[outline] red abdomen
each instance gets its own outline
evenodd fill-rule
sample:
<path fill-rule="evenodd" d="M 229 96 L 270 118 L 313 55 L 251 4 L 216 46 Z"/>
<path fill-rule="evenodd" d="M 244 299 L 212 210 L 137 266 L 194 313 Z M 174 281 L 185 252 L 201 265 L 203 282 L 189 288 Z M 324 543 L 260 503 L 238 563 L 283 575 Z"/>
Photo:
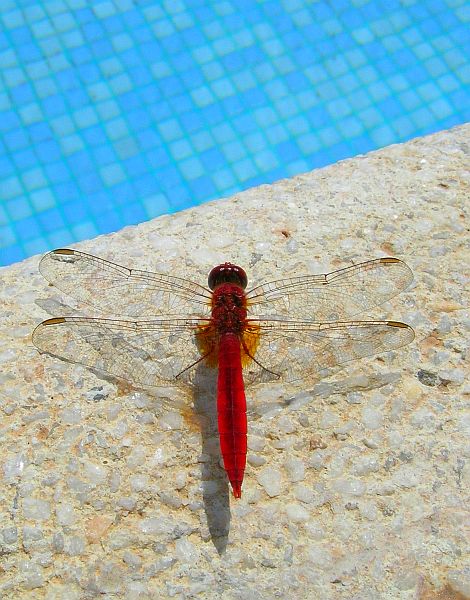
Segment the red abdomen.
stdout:
<path fill-rule="evenodd" d="M 221 334 L 219 341 L 218 385 L 217 394 L 218 423 L 221 451 L 225 468 L 236 498 L 241 498 L 241 487 L 245 470 L 247 447 L 247 429 L 246 406 L 241 358 L 240 341 L 236 333 L 227 332 Z"/>

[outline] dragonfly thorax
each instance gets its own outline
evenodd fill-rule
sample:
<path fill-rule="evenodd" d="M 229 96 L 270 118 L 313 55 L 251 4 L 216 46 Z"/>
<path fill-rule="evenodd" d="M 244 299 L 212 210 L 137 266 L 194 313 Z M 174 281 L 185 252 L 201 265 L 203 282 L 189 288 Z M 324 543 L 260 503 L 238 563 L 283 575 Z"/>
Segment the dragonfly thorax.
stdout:
<path fill-rule="evenodd" d="M 241 332 L 245 324 L 246 316 L 247 315 L 245 294 L 242 288 L 236 284 L 224 283 L 217 287 L 213 293 L 212 308 L 212 319 L 216 328 L 219 333 L 228 332 Z"/>

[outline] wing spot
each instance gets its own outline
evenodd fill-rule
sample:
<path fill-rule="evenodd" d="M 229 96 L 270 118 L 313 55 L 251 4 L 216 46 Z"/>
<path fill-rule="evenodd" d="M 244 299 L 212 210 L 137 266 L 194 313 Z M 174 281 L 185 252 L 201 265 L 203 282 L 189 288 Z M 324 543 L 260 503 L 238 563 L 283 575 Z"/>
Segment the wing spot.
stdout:
<path fill-rule="evenodd" d="M 399 263 L 400 261 L 401 260 L 391 257 L 383 257 L 385 258 L 381 258 L 380 261 L 382 263 Z"/>
<path fill-rule="evenodd" d="M 45 326 L 59 324 L 67 322 L 65 321 L 67 320 L 63 317 L 56 317 L 44 321 L 44 322 L 41 324 Z"/>
<path fill-rule="evenodd" d="M 70 249 L 56 249 L 51 252 L 51 254 L 67 255 L 71 255 L 75 254 L 75 251 Z"/>

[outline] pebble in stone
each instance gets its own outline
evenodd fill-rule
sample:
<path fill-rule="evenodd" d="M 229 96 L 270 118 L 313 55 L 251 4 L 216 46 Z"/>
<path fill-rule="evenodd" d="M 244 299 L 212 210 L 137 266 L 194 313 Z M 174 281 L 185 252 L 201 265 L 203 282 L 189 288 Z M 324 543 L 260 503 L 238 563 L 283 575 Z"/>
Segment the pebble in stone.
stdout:
<path fill-rule="evenodd" d="M 185 487 L 185 486 L 187 482 L 187 473 L 183 471 L 181 471 L 174 474 L 174 485 L 175 489 L 179 490 Z"/>
<path fill-rule="evenodd" d="M 266 463 L 266 459 L 262 456 L 249 453 L 247 456 L 247 460 L 250 465 L 257 467 L 261 466 Z"/>
<path fill-rule="evenodd" d="M 328 429 L 337 426 L 339 422 L 339 418 L 337 414 L 331 411 L 327 410 L 322 415 L 319 422 L 319 427 L 323 429 Z"/>
<path fill-rule="evenodd" d="M 410 418 L 410 421 L 412 425 L 420 429 L 425 427 L 430 428 L 434 426 L 436 421 L 436 417 L 434 413 L 427 408 L 423 407 L 413 412 Z"/>
<path fill-rule="evenodd" d="M 314 492 L 308 487 L 304 485 L 301 484 L 294 486 L 293 491 L 294 497 L 298 500 L 304 503 L 308 504 L 313 502 L 314 498 Z"/>
<path fill-rule="evenodd" d="M 393 483 L 403 488 L 412 488 L 418 485 L 419 481 L 419 475 L 417 471 L 413 466 L 409 465 L 403 465 L 394 472 L 392 479 Z"/>
<path fill-rule="evenodd" d="M 65 550 L 68 555 L 73 556 L 79 556 L 83 554 L 86 547 L 86 543 L 85 539 L 79 536 L 72 536 L 66 539 L 65 546 Z"/>
<path fill-rule="evenodd" d="M 67 504 L 60 504 L 55 507 L 56 516 L 58 523 L 63 526 L 69 526 L 74 524 L 76 517 L 74 510 L 72 506 Z"/>
<path fill-rule="evenodd" d="M 347 402 L 350 404 L 359 404 L 362 402 L 363 396 L 360 392 L 355 391 L 353 392 L 349 392 L 346 397 Z"/>
<path fill-rule="evenodd" d="M 89 482 L 96 485 L 101 484 L 105 482 L 108 474 L 108 469 L 105 467 L 96 463 L 93 463 L 89 461 L 86 461 L 83 467 L 83 471 L 84 475 Z"/>
<path fill-rule="evenodd" d="M 378 514 L 378 510 L 377 506 L 374 502 L 370 501 L 359 502 L 359 511 L 362 516 L 368 520 L 373 521 L 377 519 Z"/>
<path fill-rule="evenodd" d="M 77 424 L 81 422 L 82 418 L 82 411 L 78 408 L 66 408 L 59 413 L 59 417 L 63 423 L 72 424 Z"/>
<path fill-rule="evenodd" d="M 121 476 L 119 471 L 117 470 L 112 470 L 109 479 L 109 488 L 111 493 L 115 493 L 119 489 L 121 482 Z"/>
<path fill-rule="evenodd" d="M 137 417 L 135 417 L 137 423 L 144 424 L 153 424 L 155 420 L 155 418 L 154 414 L 149 411 L 145 411 L 135 416 Z"/>
<path fill-rule="evenodd" d="M 131 395 L 130 400 L 134 405 L 137 408 L 142 409 L 148 407 L 150 404 L 150 400 L 146 393 L 140 391 L 136 391 Z"/>
<path fill-rule="evenodd" d="M 158 421 L 161 427 L 165 430 L 177 430 L 182 429 L 183 425 L 183 420 L 181 415 L 175 412 L 168 412 L 163 415 Z"/>
<path fill-rule="evenodd" d="M 24 526 L 22 530 L 23 536 L 23 543 L 26 542 L 42 540 L 43 538 L 43 532 L 40 527 Z"/>
<path fill-rule="evenodd" d="M 110 404 L 110 405 L 106 407 L 105 414 L 107 419 L 111 421 L 115 419 L 118 415 L 122 409 L 122 406 L 119 404 Z"/>
<path fill-rule="evenodd" d="M 5 543 L 8 544 L 12 544 L 16 542 L 18 538 L 18 531 L 16 527 L 8 527 L 2 530 L 2 535 Z"/>
<path fill-rule="evenodd" d="M 400 590 L 403 591 L 415 589 L 418 584 L 420 580 L 420 575 L 417 571 L 413 570 L 405 570 L 400 573 L 395 579 L 395 587 Z"/>
<path fill-rule="evenodd" d="M 317 544 L 313 544 L 308 547 L 307 553 L 307 557 L 314 565 L 323 570 L 329 568 L 333 562 L 333 558 L 330 551 L 322 545 Z"/>
<path fill-rule="evenodd" d="M 129 478 L 129 482 L 131 487 L 134 491 L 141 491 L 145 489 L 149 486 L 149 477 L 145 474 L 134 474 Z"/>
<path fill-rule="evenodd" d="M 262 451 L 265 445 L 265 439 L 262 437 L 253 435 L 249 435 L 248 438 L 248 448 L 253 451 L 258 452 Z"/>
<path fill-rule="evenodd" d="M 365 427 L 369 429 L 373 430 L 377 429 L 381 427 L 383 423 L 383 417 L 382 413 L 373 407 L 367 406 L 362 410 L 361 420 Z"/>
<path fill-rule="evenodd" d="M 132 497 L 122 497 L 118 500 L 117 504 L 126 510 L 132 511 L 136 504 L 136 500 Z"/>
<path fill-rule="evenodd" d="M 302 505 L 298 504 L 291 503 L 286 505 L 285 509 L 289 520 L 295 523 L 299 523 L 308 521 L 310 517 L 309 513 Z"/>
<path fill-rule="evenodd" d="M 23 508 L 24 516 L 31 519 L 36 520 L 46 520 L 50 517 L 51 509 L 50 502 L 40 499 L 32 497 L 28 497 L 23 499 Z"/>
<path fill-rule="evenodd" d="M 185 538 L 182 538 L 175 541 L 175 555 L 181 562 L 186 563 L 194 563 L 198 558 L 199 552 L 194 544 Z"/>
<path fill-rule="evenodd" d="M 303 480 L 305 476 L 305 467 L 304 463 L 300 459 L 291 457 L 287 459 L 284 463 L 285 468 L 290 482 L 297 482 Z"/>
<path fill-rule="evenodd" d="M 454 368 L 456 369 L 445 370 L 440 373 L 441 379 L 448 381 L 454 384 L 460 385 L 464 383 L 465 379 L 465 373 L 462 369 Z"/>
<path fill-rule="evenodd" d="M 128 550 L 123 553 L 123 558 L 124 562 L 134 569 L 139 569 L 142 563 L 142 558 L 137 554 Z"/>
<path fill-rule="evenodd" d="M 362 496 L 366 488 L 365 484 L 363 481 L 356 479 L 337 479 L 333 484 L 333 489 L 339 493 L 348 495 L 357 496 Z"/>
<path fill-rule="evenodd" d="M 140 445 L 135 445 L 132 449 L 126 461 L 129 468 L 133 470 L 136 467 L 144 464 L 146 460 L 146 451 L 144 447 Z"/>
<path fill-rule="evenodd" d="M 355 459 L 352 465 L 352 473 L 355 475 L 366 475 L 370 473 L 378 471 L 380 467 L 379 461 L 374 456 L 362 456 Z"/>
<path fill-rule="evenodd" d="M 26 457 L 23 453 L 19 453 L 11 456 L 4 462 L 3 468 L 4 476 L 7 481 L 21 475 L 27 463 Z"/>
<path fill-rule="evenodd" d="M 160 491 L 158 494 L 160 499 L 162 503 L 173 508 L 180 508 L 182 505 L 182 500 L 178 495 L 164 491 Z"/>
<path fill-rule="evenodd" d="M 309 459 L 308 464 L 315 469 L 319 470 L 325 466 L 329 455 L 327 451 L 322 449 L 315 449 L 312 453 Z"/>
<path fill-rule="evenodd" d="M 446 255 L 448 253 L 449 249 L 448 247 L 441 245 L 437 245 L 435 246 L 431 246 L 430 250 L 429 248 L 429 253 L 431 257 L 438 257 Z"/>
<path fill-rule="evenodd" d="M 91 389 L 85 393 L 85 397 L 90 401 L 99 402 L 107 398 L 111 391 L 105 390 L 104 386 L 98 386 Z"/>
<path fill-rule="evenodd" d="M 23 580 L 23 584 L 26 589 L 35 589 L 44 586 L 44 579 L 41 567 L 32 561 L 25 560 L 21 560 L 18 565 L 18 569 L 22 576 Z"/>
<path fill-rule="evenodd" d="M 141 532 L 148 535 L 165 534 L 170 534 L 173 530 L 175 525 L 172 520 L 166 517 L 159 516 L 159 517 L 142 518 L 138 526 Z"/>
<path fill-rule="evenodd" d="M 116 424 L 116 425 L 113 432 L 113 436 L 118 439 L 122 439 L 127 433 L 129 428 L 128 429 L 128 425 L 126 421 L 121 421 Z"/>
<path fill-rule="evenodd" d="M 452 326 L 452 322 L 448 315 L 443 315 L 439 321 L 438 325 L 437 326 L 437 331 L 442 335 L 446 335 L 451 332 Z"/>
<path fill-rule="evenodd" d="M 280 431 L 285 434 L 289 434 L 295 432 L 297 428 L 295 423 L 292 420 L 292 419 L 286 416 L 282 416 L 278 421 L 278 424 L 277 424 Z"/>
<path fill-rule="evenodd" d="M 263 487 L 265 491 L 270 497 L 274 497 L 280 495 L 282 486 L 282 477 L 281 472 L 271 467 L 267 467 L 261 471 L 257 477 L 258 483 Z"/>

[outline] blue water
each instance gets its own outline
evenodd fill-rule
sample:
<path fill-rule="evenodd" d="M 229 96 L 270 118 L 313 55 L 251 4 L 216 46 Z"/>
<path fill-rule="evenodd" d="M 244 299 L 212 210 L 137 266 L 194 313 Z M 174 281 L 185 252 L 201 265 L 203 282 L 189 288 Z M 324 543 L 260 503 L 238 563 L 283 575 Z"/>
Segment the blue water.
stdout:
<path fill-rule="evenodd" d="M 346 157 L 463 123 L 470 118 L 469 58 L 470 54 L 470 5 L 464 0 L 373 0 L 211 0 L 94 0 L 2 0 L 0 11 L 0 265 L 9 264 L 30 255 L 110 231 L 245 189 L 319 167 Z"/>

